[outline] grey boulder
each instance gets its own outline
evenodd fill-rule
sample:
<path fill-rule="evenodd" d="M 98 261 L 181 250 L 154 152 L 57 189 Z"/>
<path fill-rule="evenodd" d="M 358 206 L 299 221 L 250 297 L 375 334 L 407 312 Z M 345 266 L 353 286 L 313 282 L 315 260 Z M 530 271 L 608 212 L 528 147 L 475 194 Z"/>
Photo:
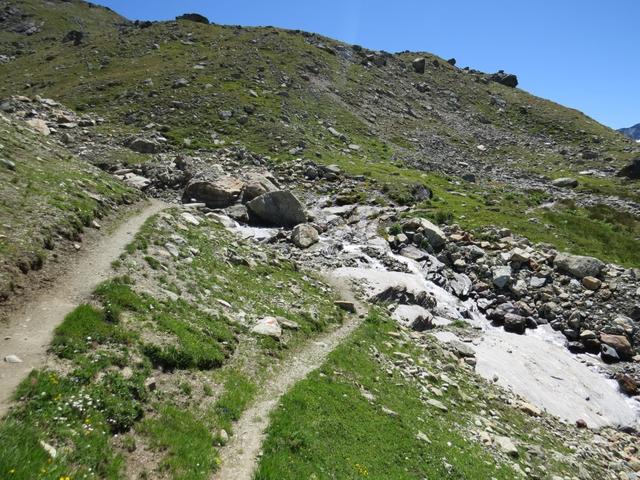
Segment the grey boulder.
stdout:
<path fill-rule="evenodd" d="M 419 57 L 414 60 L 413 60 L 412 64 L 413 68 L 416 73 L 424 73 L 425 71 L 426 63 L 426 59 L 423 57 Z"/>
<path fill-rule="evenodd" d="M 582 256 L 565 253 L 559 253 L 554 260 L 554 265 L 561 271 L 572 275 L 580 279 L 590 276 L 591 277 L 598 277 L 605 265 L 602 261 L 593 257 Z"/>
<path fill-rule="evenodd" d="M 206 181 L 195 181 L 188 185 L 183 195 L 183 202 L 186 203 L 193 201 L 205 203 L 208 208 L 225 208 L 235 203 L 240 197 L 244 186 L 243 182 L 231 177 L 223 177 L 212 182 Z"/>
<path fill-rule="evenodd" d="M 303 223 L 295 226 L 292 232 L 291 239 L 296 246 L 300 248 L 305 249 L 318 242 L 319 240 L 319 236 L 318 232 L 312 225 L 307 223 Z"/>
<path fill-rule="evenodd" d="M 158 153 L 161 149 L 161 145 L 154 141 L 142 138 L 134 138 L 128 143 L 128 147 L 132 150 L 139 153 L 148 154 Z"/>
<path fill-rule="evenodd" d="M 492 280 L 494 285 L 499 288 L 504 288 L 509 285 L 512 281 L 512 274 L 510 266 L 500 266 L 498 267 L 494 267 L 492 271 Z"/>
<path fill-rule="evenodd" d="M 245 203 L 252 200 L 257 197 L 268 192 L 277 191 L 278 189 L 271 179 L 264 175 L 258 174 L 250 174 L 245 181 L 242 198 Z"/>
<path fill-rule="evenodd" d="M 255 219 L 262 223 L 272 226 L 289 228 L 306 222 L 306 216 L 302 204 L 291 192 L 279 190 L 278 191 L 268 192 L 259 196 L 247 203 L 247 208 Z"/>
<path fill-rule="evenodd" d="M 272 337 L 278 339 L 282 336 L 282 329 L 279 322 L 277 318 L 268 316 L 258 320 L 252 329 L 252 333 L 259 335 Z"/>
<path fill-rule="evenodd" d="M 560 178 L 553 180 L 552 185 L 557 186 L 555 187 L 570 188 L 575 188 L 578 186 L 578 182 L 576 179 L 567 177 L 562 177 L 564 178 Z"/>
<path fill-rule="evenodd" d="M 437 251 L 445 245 L 446 241 L 446 237 L 443 231 L 436 225 L 424 218 L 412 218 L 402 225 L 405 232 L 410 231 L 421 233 L 425 239 L 433 249 Z"/>

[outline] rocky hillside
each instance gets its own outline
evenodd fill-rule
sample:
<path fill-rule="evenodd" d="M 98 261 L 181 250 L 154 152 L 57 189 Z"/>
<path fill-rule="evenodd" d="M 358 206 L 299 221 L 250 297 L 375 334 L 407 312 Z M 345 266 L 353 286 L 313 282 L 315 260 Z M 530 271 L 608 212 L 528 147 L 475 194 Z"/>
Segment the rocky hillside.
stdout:
<path fill-rule="evenodd" d="M 102 218 L 119 210 L 121 206 L 132 203 L 140 194 L 94 166 L 77 158 L 58 142 L 48 139 L 44 134 L 50 132 L 44 121 L 35 118 L 22 122 L 17 122 L 9 116 L 0 113 L 0 213 L 2 220 L 0 227 L 0 300 L 5 301 L 14 293 L 31 284 L 35 280 L 27 274 L 43 269 L 45 261 L 56 249 L 77 250 L 85 228 L 96 230 L 101 228 Z M 65 114 L 57 102 L 50 102 L 48 108 L 61 115 Z M 24 104 L 32 104 L 29 99 L 23 98 Z"/>
<path fill-rule="evenodd" d="M 624 229 L 628 226 L 593 213 L 592 206 L 601 203 L 633 213 L 637 212 L 637 190 L 614 175 L 640 151 L 633 142 L 579 113 L 513 88 L 515 79 L 505 74 L 491 75 L 458 66 L 430 54 L 376 52 L 305 32 L 266 28 L 246 28 L 212 25 L 185 20 L 157 23 L 127 21 L 105 9 L 81 2 L 45 2 L 33 0 L 17 2 L 3 1 L 0 44 L 4 53 L 0 94 L 6 98 L 16 94 L 56 98 L 81 115 L 85 111 L 105 120 L 80 140 L 84 158 L 112 171 L 141 162 L 136 153 L 155 154 L 217 149 L 226 146 L 238 146 L 274 165 L 301 159 L 321 165 L 338 165 L 351 175 L 363 177 L 368 185 L 359 192 L 370 200 L 381 194 L 392 202 L 407 204 L 421 203 L 432 218 L 454 218 L 470 229 L 498 223 L 540 241 L 547 241 L 580 253 L 597 253 L 624 263 L 623 252 L 610 251 L 606 231 Z M 585 239 L 580 228 L 598 232 Z M 126 146 L 133 148 L 129 155 L 117 154 Z M 571 182 L 552 182 L 571 176 Z M 436 193 L 430 202 L 424 192 Z M 564 227 L 575 223 L 576 230 Z"/>
<path fill-rule="evenodd" d="M 619 132 L 628 137 L 637 141 L 639 141 L 640 139 L 640 124 L 636 124 L 636 125 L 626 128 L 619 129 L 618 132 Z"/>
<path fill-rule="evenodd" d="M 110 235 L 101 217 L 124 218 L 126 205 L 148 195 L 165 200 L 167 209 L 150 219 L 111 266 L 92 295 L 61 319 L 41 362 L 18 387 L 0 433 L 0 478 L 182 478 L 259 479 L 306 478 L 633 479 L 639 476 L 640 344 L 640 145 L 580 113 L 519 90 L 515 73 L 478 71 L 426 52 L 382 53 L 302 31 L 217 25 L 194 13 L 166 22 L 139 22 L 79 0 L 0 0 L 0 255 L 3 263 L 0 310 L 11 325 L 12 311 L 43 278 L 55 286 L 55 272 L 38 271 L 73 256 L 92 235 Z M 0 373 L 21 363 L 21 351 L 10 351 L 0 366 Z M 4 340 L 17 342 L 35 314 Z"/>

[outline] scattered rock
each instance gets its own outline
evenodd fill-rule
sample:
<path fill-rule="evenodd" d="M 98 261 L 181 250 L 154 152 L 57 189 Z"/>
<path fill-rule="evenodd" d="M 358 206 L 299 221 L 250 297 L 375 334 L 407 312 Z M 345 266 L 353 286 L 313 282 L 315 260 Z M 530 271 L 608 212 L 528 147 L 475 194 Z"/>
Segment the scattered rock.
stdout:
<path fill-rule="evenodd" d="M 128 148 L 136 152 L 146 154 L 151 154 L 158 153 L 161 149 L 161 145 L 154 141 L 142 138 L 134 138 L 127 143 Z"/>
<path fill-rule="evenodd" d="M 12 161 L 6 159 L 0 158 L 0 165 L 9 170 L 14 171 L 16 170 L 16 164 Z"/>
<path fill-rule="evenodd" d="M 187 79 L 183 78 L 179 78 L 174 81 L 172 85 L 172 88 L 176 89 L 183 88 L 189 86 L 189 83 Z"/>
<path fill-rule="evenodd" d="M 146 389 L 147 390 L 151 392 L 156 390 L 157 388 L 157 382 L 155 378 L 156 377 L 149 377 L 145 380 L 144 384 Z"/>
<path fill-rule="evenodd" d="M 412 65 L 415 72 L 421 74 L 425 73 L 426 61 L 425 57 L 420 57 L 413 60 Z"/>
<path fill-rule="evenodd" d="M 507 313 L 504 317 L 504 328 L 506 331 L 521 334 L 525 332 L 527 325 L 527 321 L 525 317 L 512 313 Z"/>
<path fill-rule="evenodd" d="M 615 376 L 621 391 L 626 394 L 631 396 L 640 394 L 640 383 L 632 378 L 631 376 L 624 374 L 620 373 Z"/>
<path fill-rule="evenodd" d="M 65 43 L 73 42 L 74 46 L 79 46 L 82 42 L 84 37 L 84 33 L 80 31 L 74 30 L 70 30 L 72 31 L 67 32 L 63 38 L 62 42 Z"/>
<path fill-rule="evenodd" d="M 508 87 L 515 88 L 518 84 L 518 80 L 516 75 L 512 74 L 508 74 L 501 70 L 488 78 L 492 81 L 499 83 Z"/>
<path fill-rule="evenodd" d="M 494 285 L 500 289 L 504 288 L 509 285 L 512 281 L 512 272 L 510 266 L 500 266 L 498 267 L 494 267 L 492 271 L 492 280 Z"/>
<path fill-rule="evenodd" d="M 573 178 L 565 177 L 563 178 L 559 178 L 552 181 L 552 185 L 557 187 L 566 188 L 576 188 L 579 184 L 577 180 Z"/>
<path fill-rule="evenodd" d="M 226 430 L 225 429 L 221 429 L 218 433 L 217 438 L 219 446 L 223 446 L 227 444 L 229 440 L 229 436 Z"/>
<path fill-rule="evenodd" d="M 319 241 L 319 235 L 317 230 L 310 224 L 306 223 L 304 224 L 300 224 L 295 226 L 292 232 L 291 237 L 292 242 L 298 247 L 304 249 L 309 247 Z"/>
<path fill-rule="evenodd" d="M 448 407 L 447 407 L 441 402 L 435 399 L 427 399 L 426 403 L 431 406 L 443 412 L 448 412 Z"/>
<path fill-rule="evenodd" d="M 609 363 L 616 363 L 620 361 L 619 355 L 617 353 L 615 349 L 608 345 L 602 343 L 601 348 L 601 356 L 604 362 Z"/>
<path fill-rule="evenodd" d="M 264 317 L 258 321 L 251 331 L 256 334 L 265 336 L 269 336 L 278 339 L 282 336 L 282 330 L 280 325 L 278 321 L 275 317 Z"/>
<path fill-rule="evenodd" d="M 518 404 L 519 409 L 530 416 L 539 417 L 542 415 L 542 411 L 540 409 L 533 405 L 529 403 L 525 402 L 520 402 L 519 406 Z"/>
<path fill-rule="evenodd" d="M 176 17 L 176 20 L 180 20 L 189 21 L 197 23 L 207 24 L 206 25 L 210 24 L 208 18 L 200 14 L 196 13 L 186 13 L 184 14 Z"/>
<path fill-rule="evenodd" d="M 599 289 L 602 285 L 602 281 L 594 277 L 590 276 L 587 276 L 582 279 L 582 283 L 585 288 L 589 290 L 595 291 Z"/>
<path fill-rule="evenodd" d="M 277 186 L 270 180 L 266 176 L 257 174 L 250 174 L 245 183 L 243 190 L 242 199 L 245 203 L 252 200 L 257 197 L 266 193 L 276 191 L 278 190 Z"/>
<path fill-rule="evenodd" d="M 424 218 L 412 218 L 405 222 L 402 226 L 403 231 L 406 232 L 410 231 L 420 233 L 423 235 L 424 240 L 436 251 L 442 248 L 446 242 L 446 237 L 443 231 L 436 225 Z"/>
<path fill-rule="evenodd" d="M 631 163 L 620 170 L 617 175 L 621 177 L 625 177 L 632 180 L 640 180 L 640 157 L 639 157 L 632 160 Z"/>
<path fill-rule="evenodd" d="M 21 363 L 23 362 L 21 358 L 16 355 L 12 354 L 5 356 L 4 361 L 8 363 Z"/>
<path fill-rule="evenodd" d="M 339 300 L 340 301 L 335 301 L 334 304 L 341 309 L 351 313 L 356 313 L 356 306 L 354 302 L 349 301 Z"/>
<path fill-rule="evenodd" d="M 496 436 L 495 441 L 500 450 L 504 453 L 511 457 L 516 458 L 519 456 L 518 450 L 513 441 L 509 437 L 501 436 Z"/>
<path fill-rule="evenodd" d="M 26 120 L 26 123 L 39 133 L 45 136 L 50 135 L 51 131 L 44 120 L 36 118 Z"/>
<path fill-rule="evenodd" d="M 200 220 L 192 214 L 188 212 L 184 212 L 181 214 L 181 218 L 188 223 L 195 226 L 199 226 L 200 224 Z"/>
<path fill-rule="evenodd" d="M 51 459 L 55 459 L 58 455 L 57 451 L 54 447 L 47 443 L 41 440 L 40 444 L 45 451 L 51 458 Z"/>
<path fill-rule="evenodd" d="M 603 334 L 600 335 L 600 339 L 601 343 L 610 347 L 614 349 L 618 356 L 622 359 L 630 359 L 633 355 L 633 350 L 631 345 L 629 341 L 626 337 L 627 336 L 619 335 Z"/>

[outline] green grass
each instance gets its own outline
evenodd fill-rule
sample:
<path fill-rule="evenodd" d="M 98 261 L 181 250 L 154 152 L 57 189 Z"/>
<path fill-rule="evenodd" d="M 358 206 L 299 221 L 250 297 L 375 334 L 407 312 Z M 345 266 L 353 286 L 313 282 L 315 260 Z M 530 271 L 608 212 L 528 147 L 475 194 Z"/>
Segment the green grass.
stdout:
<path fill-rule="evenodd" d="M 435 346 L 420 349 L 410 342 L 391 342 L 387 332 L 396 331 L 395 325 L 379 313 L 373 312 L 362 327 L 348 340 L 334 351 L 322 367 L 296 386 L 282 398 L 278 408 L 272 416 L 258 470 L 254 478 L 260 480 L 309 478 L 316 479 L 344 478 L 399 479 L 445 478 L 458 479 L 508 479 L 519 478 L 508 460 L 497 458 L 471 436 L 475 420 L 483 415 L 482 409 L 489 409 L 496 418 L 500 418 L 500 429 L 510 431 L 510 435 L 528 445 L 534 444 L 550 451 L 565 452 L 565 448 L 552 431 L 499 400 L 499 394 L 481 381 L 474 380 L 469 372 L 462 372 Z M 389 370 L 398 357 L 397 352 L 410 356 L 415 364 L 431 370 L 429 385 L 438 387 L 443 393 L 437 399 L 448 406 L 448 412 L 442 412 L 426 404 L 418 383 Z M 567 474 L 572 467 L 555 459 L 543 463 L 548 473 Z M 539 469 L 541 461 L 520 450 L 519 464 Z M 443 387 L 439 372 L 444 372 L 455 381 L 455 386 Z M 362 394 L 365 390 L 375 397 L 371 402 Z M 420 433 L 426 435 L 430 441 L 419 438 Z M 386 413 L 383 409 L 389 409 L 396 414 Z M 435 398 L 429 391 L 426 397 Z"/>
<path fill-rule="evenodd" d="M 160 470 L 171 478 L 207 478 L 215 468 L 216 455 L 213 446 L 222 427 L 231 434 L 234 423 L 253 398 L 260 384 L 252 378 L 274 364 L 273 356 L 287 356 L 289 349 L 311 338 L 330 324 L 342 321 L 341 312 L 333 305 L 333 298 L 318 281 L 295 268 L 292 264 L 239 239 L 208 219 L 186 231 L 176 228 L 180 210 L 172 210 L 147 221 L 117 265 L 118 275 L 96 287 L 91 303 L 79 305 L 56 330 L 50 351 L 49 369 L 36 370 L 17 388 L 15 406 L 0 424 L 0 440 L 12 438 L 11 448 L 0 451 L 0 478 L 15 468 L 14 478 L 41 478 L 57 480 L 62 476 L 95 478 L 124 479 L 129 456 L 135 458 L 136 435 L 141 435 L 157 457 Z M 282 342 L 271 343 L 251 337 L 246 327 L 230 322 L 218 300 L 225 299 L 233 305 L 229 315 L 241 310 L 254 319 L 267 314 L 284 316 L 300 324 L 299 331 L 288 331 Z M 164 258 L 167 270 L 154 270 L 146 259 L 177 232 L 185 238 L 184 254 L 192 247 L 199 251 L 191 263 Z M 153 297 L 152 291 L 165 289 L 184 293 L 181 299 Z M 39 444 L 42 439 L 60 452 L 55 460 L 50 459 Z M 145 387 L 151 376 L 163 376 L 156 390 Z M 230 255 L 254 260 L 246 263 L 228 262 Z M 136 287 L 143 280 L 146 293 Z M 230 358 L 240 348 L 242 353 Z"/>
<path fill-rule="evenodd" d="M 100 310 L 90 305 L 81 305 L 68 315 L 60 326 L 56 328 L 51 345 L 53 351 L 62 358 L 73 359 L 76 355 L 85 353 L 92 348 L 92 344 L 121 343 L 127 343 L 131 338 L 126 332 L 111 322 L 107 321 L 104 310 Z"/>
<path fill-rule="evenodd" d="M 114 206 L 135 200 L 138 195 L 111 176 L 70 155 L 63 148 L 15 123 L 10 122 L 0 115 L 0 156 L 15 163 L 15 170 L 0 168 L 0 216 L 3 220 L 0 226 L 0 262 L 3 266 L 0 272 L 0 297 L 11 295 L 13 283 L 25 281 L 16 273 L 40 269 L 55 246 L 62 239 L 78 241 L 80 233 L 96 218 L 102 217 L 112 212 Z"/>
<path fill-rule="evenodd" d="M 635 267 L 640 266 L 640 220 L 623 212 L 616 211 L 602 204 L 591 208 L 585 209 L 568 208 L 564 209 L 543 211 L 541 216 L 543 221 L 553 226 L 551 230 L 556 245 L 564 246 L 568 250 L 581 254 L 590 255 L 629 267 Z"/>
<path fill-rule="evenodd" d="M 31 479 L 35 478 L 58 479 L 62 476 L 115 479 L 121 478 L 122 458 L 110 445 L 110 435 L 128 430 L 142 415 L 142 407 L 145 395 L 141 374 L 125 380 L 119 373 L 109 373 L 99 380 L 93 382 L 87 379 L 88 372 L 93 366 L 84 365 L 67 376 L 62 376 L 53 371 L 34 370 L 15 392 L 20 403 L 0 425 L 0 438 L 5 446 L 0 454 L 0 471 L 4 478 Z M 58 455 L 54 460 L 42 449 L 41 441 L 57 447 Z"/>
<path fill-rule="evenodd" d="M 235 337 L 224 318 L 211 316 L 195 309 L 186 302 L 180 300 L 173 302 L 166 302 L 162 304 L 165 310 L 152 315 L 159 331 L 164 331 L 177 339 L 177 345 L 165 345 L 145 344 L 142 349 L 155 366 L 168 370 L 179 369 L 210 369 L 220 367 L 231 350 L 223 345 L 235 345 Z"/>
<path fill-rule="evenodd" d="M 232 424 L 239 419 L 241 414 L 252 400 L 256 393 L 257 389 L 256 384 L 247 378 L 247 376 L 237 371 L 231 371 L 226 373 L 223 393 L 216 401 L 214 408 L 214 415 L 217 419 L 217 423 L 229 433 L 232 433 Z"/>
<path fill-rule="evenodd" d="M 173 480 L 198 480 L 210 478 L 217 465 L 217 454 L 213 446 L 213 437 L 208 425 L 204 423 L 191 412 L 171 405 L 161 407 L 157 417 L 142 422 L 138 428 L 139 432 L 149 439 L 151 446 L 164 452 L 159 471 L 166 471 Z"/>
<path fill-rule="evenodd" d="M 387 379 L 386 373 L 372 359 L 368 350 L 369 341 L 379 335 L 380 319 L 370 316 L 365 327 L 353 338 L 333 352 L 325 366 L 298 384 L 282 399 L 280 407 L 272 417 L 256 480 L 312 478 L 316 479 L 341 478 L 347 479 L 370 478 L 417 479 L 422 478 L 511 479 L 515 475 L 511 469 L 501 467 L 479 446 L 464 439 L 461 434 L 451 428 L 456 414 L 440 414 L 430 415 L 421 400 L 417 389 L 397 376 Z M 361 394 L 360 387 L 375 393 L 376 401 L 372 404 Z M 421 431 L 432 441 L 429 445 L 415 436 Z M 396 412 L 397 416 L 388 415 L 382 411 L 382 406 Z"/>

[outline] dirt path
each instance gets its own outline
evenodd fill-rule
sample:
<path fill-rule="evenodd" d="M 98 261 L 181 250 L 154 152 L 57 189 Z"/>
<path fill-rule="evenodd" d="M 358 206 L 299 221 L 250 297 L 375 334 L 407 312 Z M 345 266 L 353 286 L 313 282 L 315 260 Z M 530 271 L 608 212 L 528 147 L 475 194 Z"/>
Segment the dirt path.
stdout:
<path fill-rule="evenodd" d="M 131 242 L 138 230 L 149 217 L 164 209 L 167 205 L 159 201 L 152 200 L 112 232 L 86 247 L 84 251 L 71 260 L 66 273 L 60 276 L 53 287 L 17 309 L 12 315 L 8 323 L 0 326 L 0 417 L 5 414 L 10 404 L 10 397 L 19 383 L 32 369 L 44 364 L 46 357 L 46 351 L 54 330 L 69 312 L 90 295 L 97 285 L 112 275 L 111 263 L 118 258 L 127 244 Z M 7 357 L 13 355 L 20 359 L 22 363 L 12 363 L 7 361 Z"/>
<path fill-rule="evenodd" d="M 213 478 L 215 480 L 251 480 L 255 471 L 261 448 L 269 422 L 269 415 L 277 406 L 281 397 L 295 384 L 306 377 L 309 373 L 322 365 L 328 354 L 332 351 L 352 332 L 359 326 L 367 308 L 355 298 L 346 280 L 328 276 L 324 279 L 337 291 L 342 299 L 355 303 L 357 313 L 348 315 L 347 320 L 338 328 L 318 337 L 284 362 L 277 375 L 270 379 L 263 387 L 257 399 L 250 408 L 246 410 L 234 427 L 235 433 L 221 452 L 221 468 Z"/>

